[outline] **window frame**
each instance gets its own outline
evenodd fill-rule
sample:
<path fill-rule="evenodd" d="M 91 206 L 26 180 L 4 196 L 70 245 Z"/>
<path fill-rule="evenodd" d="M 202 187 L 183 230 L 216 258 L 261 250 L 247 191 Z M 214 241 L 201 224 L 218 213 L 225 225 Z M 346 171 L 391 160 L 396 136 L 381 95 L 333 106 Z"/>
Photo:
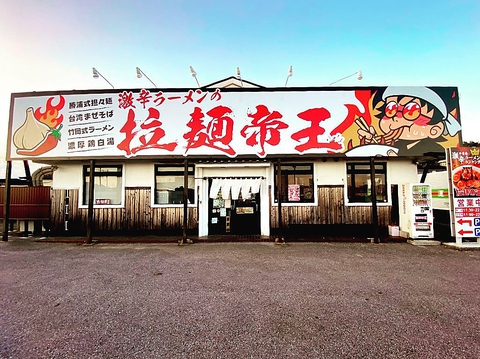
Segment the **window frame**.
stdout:
<path fill-rule="evenodd" d="M 121 183 L 120 204 L 93 203 L 93 208 L 123 208 L 125 199 L 125 169 L 123 164 L 95 164 L 94 177 L 121 177 Z M 82 185 L 81 192 L 79 200 L 79 208 L 88 208 L 88 181 L 90 173 L 90 165 L 84 164 L 82 167 Z M 119 169 L 115 172 L 101 172 L 101 168 L 116 168 Z"/>
<path fill-rule="evenodd" d="M 367 175 L 370 180 L 370 162 L 356 161 L 358 162 L 346 162 L 346 179 L 344 187 L 345 203 L 346 206 L 372 206 L 371 200 L 363 202 L 359 201 L 351 201 L 349 194 L 349 176 L 353 176 L 353 182 L 356 175 Z M 389 190 L 388 183 L 388 169 L 387 162 L 375 162 L 375 177 L 383 176 L 384 184 L 383 182 L 384 190 L 384 195 L 385 199 L 381 200 L 378 196 L 378 191 L 377 196 L 376 206 L 386 206 L 391 205 L 391 194 Z M 364 166 L 369 168 L 355 168 L 355 166 Z M 367 192 L 369 189 L 367 187 Z"/>
<path fill-rule="evenodd" d="M 177 176 L 182 178 L 182 185 L 183 187 L 184 164 L 174 163 L 154 163 L 153 178 L 153 183 L 151 191 L 152 192 L 151 201 L 151 207 L 183 207 L 184 204 L 182 203 L 157 203 L 156 199 L 157 187 L 157 176 Z M 195 207 L 197 202 L 195 176 L 195 165 L 192 163 L 188 163 L 188 176 L 193 179 L 193 188 L 189 188 L 193 192 L 192 196 L 189 196 L 190 203 L 187 203 L 187 206 L 191 207 Z M 178 168 L 178 170 L 172 170 L 160 171 L 158 170 L 163 167 L 164 168 Z M 182 192 L 182 202 L 183 202 L 183 190 Z"/>
<path fill-rule="evenodd" d="M 287 201 L 282 201 L 282 206 L 312 206 L 316 205 L 317 201 L 317 195 L 315 187 L 315 164 L 312 162 L 305 163 L 301 162 L 281 162 L 282 176 L 282 185 L 284 185 L 284 176 L 287 176 L 286 195 Z M 298 170 L 294 169 L 294 174 L 304 175 L 306 174 L 311 175 L 311 200 L 307 201 L 288 201 L 288 176 L 293 172 L 283 167 L 294 167 L 297 166 L 308 166 L 311 168 L 308 170 Z M 278 205 L 277 192 L 277 163 L 273 163 L 273 194 L 272 196 L 273 200 L 273 205 Z"/>

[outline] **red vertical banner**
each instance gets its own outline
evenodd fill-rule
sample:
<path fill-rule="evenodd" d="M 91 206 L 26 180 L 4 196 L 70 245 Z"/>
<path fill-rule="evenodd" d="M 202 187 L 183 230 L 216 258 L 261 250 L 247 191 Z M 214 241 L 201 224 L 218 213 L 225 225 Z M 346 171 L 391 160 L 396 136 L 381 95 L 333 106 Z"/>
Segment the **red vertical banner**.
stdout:
<path fill-rule="evenodd" d="M 447 150 L 447 161 L 451 199 L 451 217 L 453 225 L 452 231 L 452 235 L 456 237 L 480 237 L 480 149 L 476 147 L 454 147 Z"/>

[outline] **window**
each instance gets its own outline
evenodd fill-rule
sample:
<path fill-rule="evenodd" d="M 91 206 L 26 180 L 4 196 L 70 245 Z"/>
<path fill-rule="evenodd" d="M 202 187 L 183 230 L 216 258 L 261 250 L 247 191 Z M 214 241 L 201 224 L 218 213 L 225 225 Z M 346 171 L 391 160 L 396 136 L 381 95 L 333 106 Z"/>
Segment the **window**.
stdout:
<path fill-rule="evenodd" d="M 347 183 L 348 203 L 371 203 L 371 186 L 370 163 L 347 163 Z M 375 181 L 377 202 L 388 202 L 387 192 L 386 171 L 386 163 L 375 163 Z"/>
<path fill-rule="evenodd" d="M 314 203 L 313 171 L 313 164 L 281 164 L 281 199 L 282 203 Z M 277 193 L 277 165 L 275 165 L 275 202 L 278 202 Z"/>
<path fill-rule="evenodd" d="M 155 193 L 154 204 L 183 204 L 184 174 L 184 165 L 173 165 L 169 164 L 167 165 L 155 165 Z M 195 185 L 194 176 L 194 166 L 188 166 L 188 204 L 195 204 L 195 197 L 194 192 Z"/>
<path fill-rule="evenodd" d="M 123 165 L 101 165 L 95 166 L 94 175 L 94 205 L 122 205 L 122 192 L 123 188 L 122 181 L 122 173 Z M 83 194 L 82 205 L 88 205 L 89 195 L 89 186 L 90 166 L 86 165 L 83 168 Z"/>

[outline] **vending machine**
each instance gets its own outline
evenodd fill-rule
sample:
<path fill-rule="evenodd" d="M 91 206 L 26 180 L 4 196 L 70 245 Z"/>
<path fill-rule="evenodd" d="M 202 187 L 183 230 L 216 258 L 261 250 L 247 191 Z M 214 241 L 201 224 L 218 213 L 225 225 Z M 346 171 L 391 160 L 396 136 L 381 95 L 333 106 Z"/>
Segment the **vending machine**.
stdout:
<path fill-rule="evenodd" d="M 400 192 L 399 190 L 400 204 L 400 232 L 410 238 L 416 239 L 423 238 L 434 238 L 432 198 L 430 185 L 422 183 L 408 183 L 406 184 L 402 184 Z"/>

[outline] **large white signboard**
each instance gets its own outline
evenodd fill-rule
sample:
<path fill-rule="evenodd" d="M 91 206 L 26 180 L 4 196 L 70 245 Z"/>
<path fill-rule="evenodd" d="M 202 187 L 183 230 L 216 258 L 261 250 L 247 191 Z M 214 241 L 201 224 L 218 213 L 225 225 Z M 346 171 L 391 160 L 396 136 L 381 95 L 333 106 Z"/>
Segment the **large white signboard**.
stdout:
<path fill-rule="evenodd" d="M 457 88 L 395 87 L 350 89 L 242 89 L 238 90 L 222 89 L 171 90 L 83 91 L 46 93 L 13 94 L 8 139 L 7 159 L 111 158 L 145 156 L 160 156 L 221 155 L 232 157 L 239 155 L 254 155 L 260 157 L 282 154 L 342 154 L 354 156 L 422 154 L 446 146 L 458 145 L 460 138 L 460 122 L 458 112 Z M 432 129 L 412 138 L 417 122 Z M 421 107 L 424 97 L 442 109 Z"/>

